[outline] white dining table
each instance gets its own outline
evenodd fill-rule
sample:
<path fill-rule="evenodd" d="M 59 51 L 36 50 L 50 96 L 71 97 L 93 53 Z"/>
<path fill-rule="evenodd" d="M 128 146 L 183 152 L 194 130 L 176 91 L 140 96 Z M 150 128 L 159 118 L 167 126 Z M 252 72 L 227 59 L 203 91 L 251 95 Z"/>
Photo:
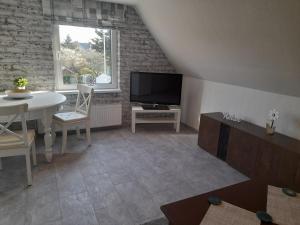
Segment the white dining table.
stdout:
<path fill-rule="evenodd" d="M 40 120 L 43 126 L 44 130 L 45 154 L 46 160 L 51 163 L 53 154 L 52 143 L 52 138 L 51 134 L 52 120 L 53 115 L 59 110 L 60 105 L 66 101 L 66 97 L 59 93 L 47 91 L 39 91 L 37 92 L 32 92 L 32 97 L 25 99 L 15 99 L 9 98 L 5 95 L 0 95 L 0 107 L 6 106 L 10 106 L 27 103 L 28 105 L 27 120 Z M 6 118 L 1 118 L 2 122 Z"/>

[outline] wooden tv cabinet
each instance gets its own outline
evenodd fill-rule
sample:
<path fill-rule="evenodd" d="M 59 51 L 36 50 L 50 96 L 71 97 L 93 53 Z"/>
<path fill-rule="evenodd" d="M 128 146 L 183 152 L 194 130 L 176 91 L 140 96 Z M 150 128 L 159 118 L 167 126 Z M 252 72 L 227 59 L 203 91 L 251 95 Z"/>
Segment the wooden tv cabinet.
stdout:
<path fill-rule="evenodd" d="M 240 123 L 224 119 L 222 113 L 206 113 L 201 115 L 200 125 L 199 130 L 198 143 L 200 147 L 215 156 L 227 162 L 229 165 L 251 178 L 261 179 L 270 184 L 283 187 L 288 187 L 300 192 L 300 141 L 278 133 L 271 135 L 266 134 L 265 128 L 263 128 L 245 121 L 241 121 Z"/>

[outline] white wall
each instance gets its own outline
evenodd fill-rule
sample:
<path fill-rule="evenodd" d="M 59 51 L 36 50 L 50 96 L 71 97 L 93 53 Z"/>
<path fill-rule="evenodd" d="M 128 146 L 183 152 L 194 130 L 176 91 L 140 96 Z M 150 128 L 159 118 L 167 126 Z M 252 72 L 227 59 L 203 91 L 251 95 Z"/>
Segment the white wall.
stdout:
<path fill-rule="evenodd" d="M 255 124 L 264 127 L 267 119 L 269 110 L 275 108 L 280 112 L 280 117 L 276 124 L 277 130 L 279 132 L 295 138 L 300 139 L 300 98 L 268 92 L 237 86 L 219 83 L 203 80 L 197 78 L 185 76 L 183 80 L 182 103 L 183 112 L 182 113 L 182 121 L 193 128 L 198 129 L 200 113 L 215 112 L 223 112 L 221 111 L 236 113 L 244 119 Z"/>
<path fill-rule="evenodd" d="M 138 12 L 164 52 L 179 72 L 212 81 L 247 87 L 272 92 L 300 97 L 300 24 L 300 0 L 169 0 L 137 0 L 137 6 Z"/>

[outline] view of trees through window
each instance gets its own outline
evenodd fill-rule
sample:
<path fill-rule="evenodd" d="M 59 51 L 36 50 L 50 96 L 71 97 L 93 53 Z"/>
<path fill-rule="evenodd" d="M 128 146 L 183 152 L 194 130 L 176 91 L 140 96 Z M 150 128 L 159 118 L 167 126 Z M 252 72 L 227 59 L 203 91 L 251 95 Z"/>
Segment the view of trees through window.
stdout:
<path fill-rule="evenodd" d="M 110 84 L 112 81 L 111 36 L 111 30 L 105 29 L 99 29 L 84 27 L 80 27 L 60 25 L 59 27 L 60 43 L 60 62 L 64 85 L 67 85 L 80 83 L 97 85 L 95 84 Z"/>

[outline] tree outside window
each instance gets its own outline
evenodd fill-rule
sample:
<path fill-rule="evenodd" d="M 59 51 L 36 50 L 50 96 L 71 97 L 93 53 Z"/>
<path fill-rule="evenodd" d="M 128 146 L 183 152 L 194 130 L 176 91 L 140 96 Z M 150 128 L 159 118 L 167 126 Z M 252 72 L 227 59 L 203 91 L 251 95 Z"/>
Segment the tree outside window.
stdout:
<path fill-rule="evenodd" d="M 113 81 L 112 76 L 113 72 L 112 53 L 112 31 L 108 29 L 101 29 L 59 25 L 60 49 L 60 55 L 59 59 L 63 85 L 73 85 L 79 83 L 94 85 L 112 84 Z"/>

